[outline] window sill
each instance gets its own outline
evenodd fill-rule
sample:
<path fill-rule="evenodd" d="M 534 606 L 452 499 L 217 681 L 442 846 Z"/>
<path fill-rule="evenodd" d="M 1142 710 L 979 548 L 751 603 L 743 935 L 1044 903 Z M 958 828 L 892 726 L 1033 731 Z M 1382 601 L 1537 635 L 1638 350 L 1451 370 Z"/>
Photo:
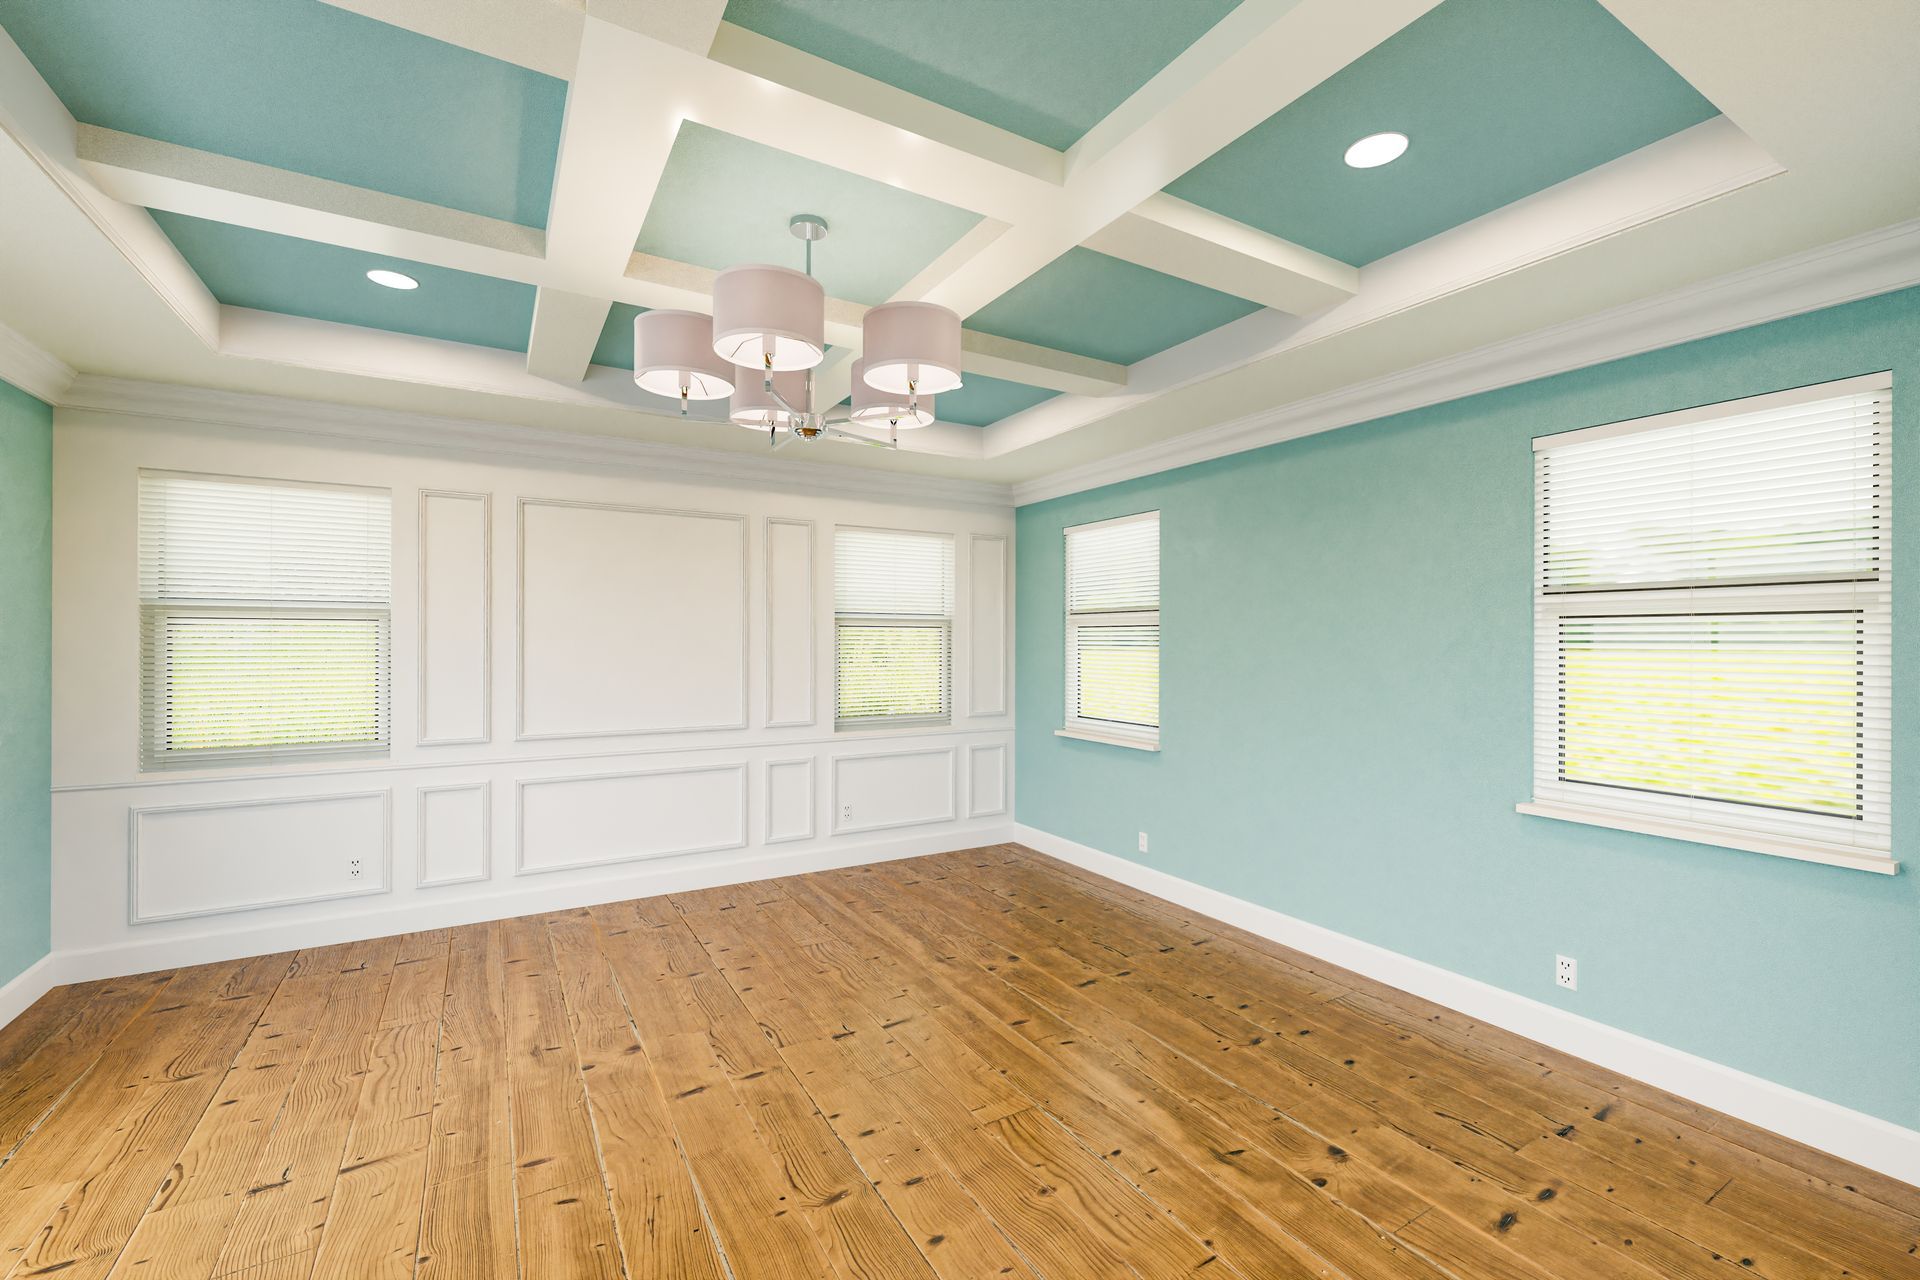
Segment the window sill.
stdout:
<path fill-rule="evenodd" d="M 1763 834 L 1657 817 L 1548 802 L 1527 801 L 1514 806 L 1518 813 L 1663 837 L 1886 875 L 1898 874 L 1900 864 L 1889 856 L 1865 853 L 1844 845 Z"/>
<path fill-rule="evenodd" d="M 1115 734 L 1109 734 L 1090 729 L 1063 727 L 1054 731 L 1055 736 L 1157 753 L 1160 749 L 1158 740 Z"/>

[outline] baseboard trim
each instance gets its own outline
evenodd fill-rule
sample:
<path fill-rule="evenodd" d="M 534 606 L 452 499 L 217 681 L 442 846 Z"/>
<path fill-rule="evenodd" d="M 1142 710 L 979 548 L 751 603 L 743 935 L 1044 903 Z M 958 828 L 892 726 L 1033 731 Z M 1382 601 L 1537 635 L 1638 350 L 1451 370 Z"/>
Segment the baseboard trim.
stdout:
<path fill-rule="evenodd" d="M 1010 825 L 995 825 L 967 831 L 936 833 L 913 838 L 837 842 L 818 848 L 793 851 L 748 850 L 627 865 L 618 874 L 551 885 L 530 885 L 526 880 L 500 881 L 495 892 L 445 901 L 430 897 L 357 915 L 232 931 L 188 933 L 88 949 L 59 950 L 35 967 L 48 970 L 44 985 L 16 1009 L 0 1002 L 1 1026 L 51 986 L 466 924 L 838 868 L 875 863 L 1003 842 L 1012 837 Z M 0 992 L 1 1002 L 27 974 Z"/>
<path fill-rule="evenodd" d="M 1032 827 L 1016 824 L 1013 839 L 1031 848 L 1559 1050 L 1908 1183 L 1920 1185 L 1920 1132 L 1781 1085 L 1166 873 Z"/>
<path fill-rule="evenodd" d="M 43 995 L 59 983 L 58 974 L 59 966 L 56 954 L 47 954 L 0 988 L 0 1028 L 9 1024 Z"/>

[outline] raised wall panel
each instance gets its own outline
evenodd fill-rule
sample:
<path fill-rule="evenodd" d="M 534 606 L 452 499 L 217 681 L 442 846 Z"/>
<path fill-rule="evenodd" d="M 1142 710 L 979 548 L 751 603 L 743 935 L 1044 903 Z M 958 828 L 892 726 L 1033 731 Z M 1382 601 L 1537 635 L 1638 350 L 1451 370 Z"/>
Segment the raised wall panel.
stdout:
<path fill-rule="evenodd" d="M 766 623 L 766 723 L 768 727 L 803 726 L 814 723 L 814 524 L 810 521 L 770 517 L 765 524 Z"/>
<path fill-rule="evenodd" d="M 520 503 L 519 687 L 521 739 L 588 737 L 736 728 L 746 725 L 746 524 L 744 516 L 526 499 Z"/>
<path fill-rule="evenodd" d="M 968 747 L 969 796 L 968 817 L 973 818 L 998 815 L 1007 813 L 1007 746 L 1003 743 L 975 743 Z"/>
<path fill-rule="evenodd" d="M 490 873 L 491 817 L 491 786 L 486 782 L 419 787 L 417 831 L 418 885 L 425 888 L 489 879 Z"/>
<path fill-rule="evenodd" d="M 738 848 L 746 844 L 746 766 L 742 761 L 721 764 L 607 774 L 522 780 L 519 784 L 516 874 L 573 869 L 643 859 Z"/>
<path fill-rule="evenodd" d="M 1004 536 L 973 534 L 969 540 L 970 617 L 969 626 L 969 663 L 970 713 L 977 716 L 1004 715 L 1008 709 L 1008 541 Z"/>
<path fill-rule="evenodd" d="M 943 747 L 835 756 L 832 764 L 833 833 L 843 834 L 949 821 L 956 819 L 954 747 Z"/>
<path fill-rule="evenodd" d="M 815 834 L 814 797 L 814 762 L 811 756 L 765 761 L 765 813 L 763 843 L 770 844 L 811 839 Z"/>
<path fill-rule="evenodd" d="M 490 739 L 491 629 L 490 497 L 484 494 L 423 490 L 420 495 L 418 569 L 419 685 L 418 740 L 421 745 L 486 742 Z"/>
<path fill-rule="evenodd" d="M 129 920 L 134 924 L 387 892 L 390 885 L 390 790 L 143 808 L 129 810 Z"/>

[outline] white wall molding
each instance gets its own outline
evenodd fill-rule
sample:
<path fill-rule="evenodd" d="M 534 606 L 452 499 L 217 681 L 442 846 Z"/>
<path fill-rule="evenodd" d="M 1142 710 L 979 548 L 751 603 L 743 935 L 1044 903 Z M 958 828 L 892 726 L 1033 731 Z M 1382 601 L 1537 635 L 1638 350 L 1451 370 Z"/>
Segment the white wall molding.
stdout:
<path fill-rule="evenodd" d="M 944 507 L 1004 509 L 1012 504 L 1011 486 L 805 461 L 784 455 L 777 459 L 753 453 L 674 446 L 622 438 L 273 396 L 102 377 L 88 374 L 74 378 L 55 401 L 60 407 L 168 421 L 197 427 L 214 426 L 278 434 L 346 440 L 413 452 L 457 453 L 545 468 L 589 467 L 633 472 L 651 480 Z"/>
<path fill-rule="evenodd" d="M 952 822 L 959 819 L 957 770 L 960 764 L 956 745 L 947 745 L 831 755 L 828 767 L 831 801 L 829 833 L 838 836 L 921 825 Z M 894 764 L 923 757 L 944 757 L 942 776 L 945 791 L 941 809 L 922 813 L 905 812 L 876 819 L 864 816 L 868 807 L 879 807 L 887 803 L 900 804 L 911 795 L 900 778 L 885 779 L 888 785 L 877 791 L 869 787 L 863 794 L 846 775 L 845 765 L 879 761 Z M 862 816 L 848 817 L 850 804 Z"/>
<path fill-rule="evenodd" d="M 770 758 L 763 761 L 763 831 L 761 843 L 765 845 L 812 840 L 817 836 L 816 797 L 817 791 L 815 757 L 811 755 Z M 803 829 L 796 823 L 793 830 L 786 832 L 780 828 L 776 811 L 776 788 L 775 775 L 778 770 L 804 770 L 805 824 Z"/>
<path fill-rule="evenodd" d="M 517 877 L 581 870 L 629 862 L 732 851 L 748 847 L 748 762 L 736 759 L 709 764 L 552 777 L 519 778 L 515 782 L 514 855 L 512 874 Z M 670 845 L 654 849 L 642 849 L 605 856 L 582 858 L 562 863 L 529 865 L 527 861 L 527 796 L 531 791 L 547 788 L 635 781 L 664 777 L 688 777 L 702 774 L 733 774 L 737 782 L 733 830 L 720 840 L 688 845 Z M 648 825 L 642 815 L 635 815 L 635 825 L 644 830 Z"/>
<path fill-rule="evenodd" d="M 1026 825 L 1015 825 L 1013 838 L 1036 850 L 1599 1065 L 1893 1177 L 1920 1185 L 1920 1131 L 1912 1130 L 1311 923 Z"/>
<path fill-rule="evenodd" d="M 435 888 L 490 880 L 492 875 L 492 785 L 490 779 L 482 781 L 424 786 L 416 788 L 416 820 L 415 837 L 416 871 L 415 888 Z M 479 797 L 479 866 L 476 874 L 434 877 L 429 874 L 429 796 L 463 793 L 476 792 Z"/>
<path fill-rule="evenodd" d="M 1400 413 L 1838 305 L 1920 284 L 1920 218 L 1377 378 L 1013 486 L 1014 503 L 1027 505 Z"/>
<path fill-rule="evenodd" d="M 815 660 L 816 608 L 815 599 L 816 557 L 816 526 L 814 520 L 771 515 L 763 520 L 761 573 L 764 579 L 764 614 L 762 620 L 764 659 L 764 728 L 810 727 L 816 722 L 818 706 L 817 671 Z M 780 690 L 778 660 L 782 624 L 779 587 L 797 583 L 804 591 L 800 647 L 804 653 L 803 714 L 786 717 L 779 716 Z M 777 529 L 803 530 L 804 541 L 804 563 L 797 576 L 782 583 L 775 574 Z"/>
<path fill-rule="evenodd" d="M 626 866 L 615 875 L 594 879 L 544 883 L 505 881 L 495 892 L 461 897 L 430 897 L 352 915 L 266 925 L 241 931 L 189 933 L 99 947 L 58 951 L 0 990 L 0 1026 L 10 1017 L 8 1003 L 37 988 L 34 998 L 50 986 L 123 975 L 482 922 L 913 857 L 1010 840 L 1011 827 L 991 827 L 963 833 L 937 832 L 915 837 L 833 843 L 814 848 L 776 851 L 743 850 L 723 855 L 680 858 Z"/>
<path fill-rule="evenodd" d="M 971 620 L 967 638 L 969 685 L 969 715 L 977 717 L 1006 715 L 1009 709 L 1009 684 L 1014 643 L 1012 623 L 1012 549 L 1010 539 L 1002 535 L 976 533 L 969 536 L 967 558 Z"/>
<path fill-rule="evenodd" d="M 61 959 L 56 952 L 41 958 L 21 973 L 0 987 L 0 1028 L 4 1028 L 50 990 L 68 980 L 60 976 Z"/>
<path fill-rule="evenodd" d="M 0 379 L 50 404 L 58 404 L 76 379 L 76 371 L 66 363 L 5 324 L 0 324 Z"/>
<path fill-rule="evenodd" d="M 416 743 L 421 746 L 482 745 L 492 741 L 493 626 L 492 499 L 490 493 L 422 488 L 417 495 L 416 598 Z M 430 555 L 430 510 L 435 501 L 479 503 L 480 511 L 479 663 L 478 667 L 477 734 L 437 737 L 428 734 L 431 712 L 430 588 L 433 576 Z"/>
<path fill-rule="evenodd" d="M 968 778 L 968 802 L 967 817 L 971 819 L 1000 816 L 1008 813 L 1011 778 L 1009 744 L 1002 742 L 976 742 L 967 744 Z M 983 764 L 983 757 L 990 758 L 992 764 Z"/>
<path fill-rule="evenodd" d="M 374 790 L 278 796 L 129 808 L 127 815 L 127 924 L 136 926 L 344 899 L 388 894 L 393 891 L 393 854 L 392 788 Z M 142 900 L 143 864 L 143 832 L 149 819 L 179 818 L 185 815 L 307 806 L 329 806 L 377 800 L 380 818 L 378 882 L 359 887 L 255 899 L 169 911 L 149 911 Z"/>

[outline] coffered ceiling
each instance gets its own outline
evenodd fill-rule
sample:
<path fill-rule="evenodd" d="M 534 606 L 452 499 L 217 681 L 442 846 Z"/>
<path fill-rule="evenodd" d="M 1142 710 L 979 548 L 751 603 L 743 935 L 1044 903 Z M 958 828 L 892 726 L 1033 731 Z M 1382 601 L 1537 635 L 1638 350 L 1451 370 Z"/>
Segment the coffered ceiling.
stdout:
<path fill-rule="evenodd" d="M 1053 0 L 162 0 L 0 0 L 0 321 L 84 374 L 212 386 L 731 451 L 764 450 L 765 442 L 639 392 L 630 379 L 632 318 L 654 306 L 705 309 L 714 273 L 742 261 L 800 264 L 787 216 L 816 212 L 833 225 L 813 264 L 829 295 L 825 395 L 844 396 L 864 308 L 893 298 L 940 301 L 966 318 L 966 383 L 897 454 L 817 444 L 809 460 L 1017 483 L 1095 464 L 1920 214 L 1920 10 L 1904 0 L 1851 0 L 1844 12 L 1788 0 Z M 1387 129 L 1410 137 L 1406 155 L 1376 170 L 1343 163 L 1350 142 Z M 381 265 L 416 277 L 417 291 L 383 291 L 364 277 Z"/>

